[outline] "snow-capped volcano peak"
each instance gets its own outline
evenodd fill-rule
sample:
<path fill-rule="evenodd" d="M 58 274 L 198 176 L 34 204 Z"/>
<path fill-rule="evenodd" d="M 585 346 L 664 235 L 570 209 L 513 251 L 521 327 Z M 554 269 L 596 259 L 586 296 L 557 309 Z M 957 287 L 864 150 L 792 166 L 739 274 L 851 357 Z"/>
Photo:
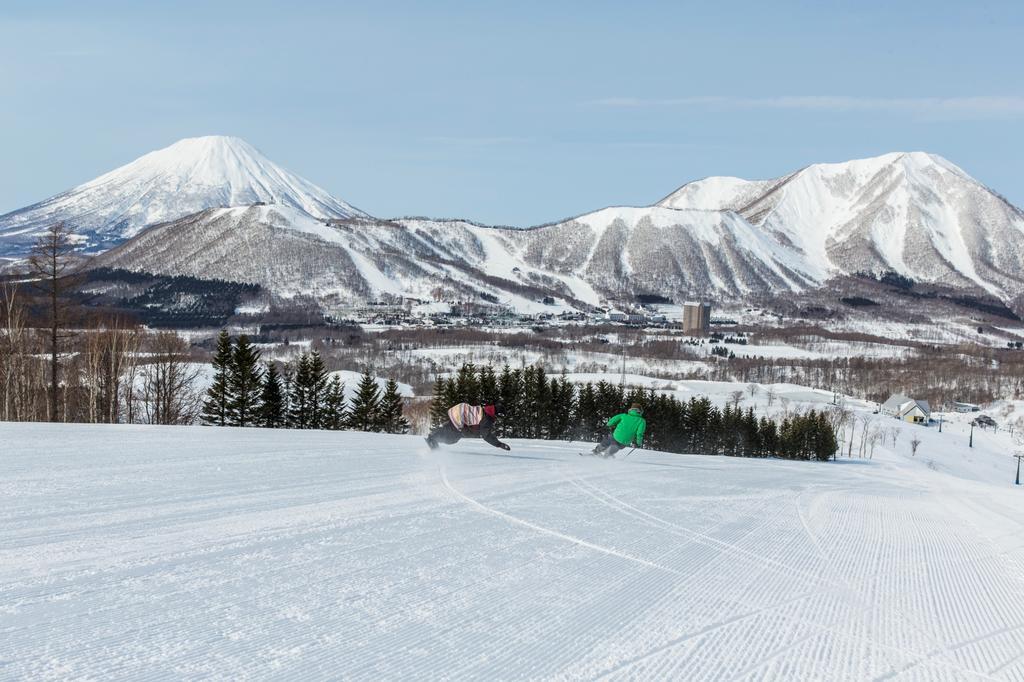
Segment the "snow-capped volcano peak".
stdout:
<path fill-rule="evenodd" d="M 339 218 L 365 215 L 362 211 L 332 196 L 325 190 L 277 165 L 241 138 L 226 136 L 207 136 L 183 139 L 165 148 L 148 153 L 129 163 L 92 180 L 37 204 L 0 217 L 0 236 L 7 244 L 3 250 L 9 253 L 23 251 L 31 242 L 33 235 L 51 223 L 62 220 L 85 237 L 91 249 L 102 249 L 130 238 L 149 225 L 173 220 L 209 208 L 250 205 L 256 203 L 279 204 L 297 209 L 317 218 Z"/>

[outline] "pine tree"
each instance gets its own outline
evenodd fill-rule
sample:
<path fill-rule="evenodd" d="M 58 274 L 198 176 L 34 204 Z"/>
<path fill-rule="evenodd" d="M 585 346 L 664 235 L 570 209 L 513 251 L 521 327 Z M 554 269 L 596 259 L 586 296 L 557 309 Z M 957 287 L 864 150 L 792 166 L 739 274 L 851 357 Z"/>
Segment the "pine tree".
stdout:
<path fill-rule="evenodd" d="M 288 421 L 291 428 L 304 429 L 312 428 L 312 417 L 310 403 L 310 357 L 304 353 L 298 359 L 289 394 L 289 402 Z"/>
<path fill-rule="evenodd" d="M 233 356 L 231 340 L 226 330 L 222 330 L 218 336 L 217 349 L 211 363 L 214 371 L 214 378 L 213 383 L 207 392 L 207 397 L 203 405 L 201 416 L 203 424 L 222 426 L 227 425 L 231 395 L 228 383 Z"/>
<path fill-rule="evenodd" d="M 345 427 L 347 420 L 347 409 L 344 392 L 344 384 L 336 374 L 330 381 L 325 394 L 323 415 L 321 421 L 322 428 L 333 430 L 340 430 Z"/>
<path fill-rule="evenodd" d="M 403 415 L 403 399 L 399 392 L 398 383 L 389 378 L 380 401 L 379 416 L 380 430 L 386 433 L 397 434 L 406 434 L 409 429 L 409 424 Z"/>
<path fill-rule="evenodd" d="M 285 425 L 285 411 L 286 407 L 284 398 L 285 394 L 282 386 L 281 379 L 275 364 L 270 361 L 265 372 L 260 395 L 260 404 L 257 416 L 258 425 L 269 428 L 279 428 Z"/>
<path fill-rule="evenodd" d="M 670 451 L 675 451 L 676 449 L 673 439 L 675 431 L 675 417 L 673 400 L 650 389 L 643 400 L 644 414 L 648 424 L 658 428 L 649 428 L 644 437 L 643 443 L 646 448 Z"/>
<path fill-rule="evenodd" d="M 451 407 L 463 401 L 459 397 L 456 381 L 454 378 L 448 378 L 445 382 L 444 389 L 442 393 L 443 399 L 443 403 L 447 406 L 446 410 Z"/>
<path fill-rule="evenodd" d="M 551 439 L 564 439 L 568 434 L 571 438 L 571 418 L 575 409 L 576 395 L 575 386 L 569 383 L 564 375 L 557 379 L 553 378 L 549 380 L 549 407 L 546 414 L 547 430 L 547 437 Z"/>
<path fill-rule="evenodd" d="M 361 431 L 379 431 L 380 390 L 372 373 L 367 369 L 362 376 L 353 399 L 348 421 L 349 428 Z"/>
<path fill-rule="evenodd" d="M 308 366 L 308 395 L 310 420 L 310 428 L 325 428 L 324 422 L 327 417 L 327 411 L 326 401 L 329 379 L 329 375 L 319 352 L 315 350 L 310 355 Z"/>
<path fill-rule="evenodd" d="M 761 457 L 773 457 L 778 456 L 778 426 L 776 422 L 765 417 L 761 417 L 760 422 L 759 431 L 761 439 Z"/>
<path fill-rule="evenodd" d="M 833 458 L 838 447 L 838 443 L 834 428 L 824 412 L 818 412 L 812 411 L 810 416 L 813 421 L 814 436 L 813 451 L 814 457 L 820 461 L 827 461 Z"/>
<path fill-rule="evenodd" d="M 598 409 L 598 420 L 602 434 L 605 429 L 605 422 L 613 416 L 622 412 L 627 405 L 625 405 L 625 397 L 622 387 L 612 385 L 602 379 L 596 386 L 596 397 Z"/>
<path fill-rule="evenodd" d="M 721 412 L 721 421 L 719 431 L 719 441 L 721 453 L 727 456 L 735 456 L 739 454 L 740 439 L 741 435 L 739 431 L 740 421 L 738 408 L 734 408 L 731 404 L 726 404 Z"/>
<path fill-rule="evenodd" d="M 500 400 L 500 396 L 497 379 L 493 368 L 488 365 L 480 367 L 477 386 L 478 388 L 478 394 L 479 404 L 484 405 L 493 404 Z"/>
<path fill-rule="evenodd" d="M 708 412 L 702 454 L 716 455 L 721 453 L 721 448 L 723 432 L 723 412 L 716 406 L 712 406 Z"/>
<path fill-rule="evenodd" d="M 241 334 L 236 341 L 228 374 L 228 385 L 230 392 L 228 407 L 228 421 L 230 425 L 243 427 L 252 425 L 256 421 L 261 389 L 261 374 L 259 364 L 260 352 L 250 342 L 246 334 Z"/>
<path fill-rule="evenodd" d="M 706 397 L 692 397 L 689 402 L 685 421 L 688 440 L 688 451 L 695 454 L 708 454 L 710 437 L 709 428 L 712 406 L 711 401 Z"/>
<path fill-rule="evenodd" d="M 504 414 L 498 422 L 499 437 L 509 438 L 514 437 L 519 437 L 523 434 L 519 429 L 519 422 L 521 417 L 522 381 L 522 374 L 520 370 L 511 370 L 508 365 L 505 365 L 498 381 L 498 395 L 504 409 Z"/>
<path fill-rule="evenodd" d="M 444 424 L 447 419 L 447 411 L 451 406 L 446 401 L 446 379 L 438 375 L 435 380 L 430 408 L 430 428 L 434 429 Z"/>
<path fill-rule="evenodd" d="M 576 440 L 593 441 L 597 439 L 601 430 L 597 410 L 597 400 L 593 385 L 588 382 L 578 391 L 573 418 L 574 429 L 573 434 Z"/>
<path fill-rule="evenodd" d="M 285 428 L 292 428 L 290 417 L 291 403 L 291 398 L 294 380 L 294 370 L 291 363 L 286 363 L 280 375 L 282 398 L 281 404 L 282 410 L 282 421 L 281 426 Z"/>
<path fill-rule="evenodd" d="M 742 455 L 745 457 L 754 457 L 759 456 L 762 446 L 759 424 L 752 407 L 747 410 L 742 419 Z"/>
<path fill-rule="evenodd" d="M 463 365 L 457 373 L 455 380 L 456 399 L 453 404 L 462 403 L 467 403 L 472 405 L 476 405 L 480 404 L 479 383 L 477 379 L 475 365 L 468 363 Z"/>

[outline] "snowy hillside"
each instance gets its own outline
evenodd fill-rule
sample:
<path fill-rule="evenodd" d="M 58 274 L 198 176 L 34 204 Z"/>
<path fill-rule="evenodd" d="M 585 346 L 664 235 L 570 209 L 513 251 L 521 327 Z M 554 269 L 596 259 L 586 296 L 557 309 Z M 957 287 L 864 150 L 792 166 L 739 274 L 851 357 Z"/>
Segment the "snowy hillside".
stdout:
<path fill-rule="evenodd" d="M 549 294 L 576 306 L 597 305 L 603 297 L 626 290 L 673 295 L 685 290 L 728 297 L 774 290 L 800 290 L 814 284 L 798 257 L 734 214 L 657 208 L 609 208 L 556 225 L 526 230 L 486 227 L 462 221 L 405 220 L 393 221 L 358 220 L 323 221 L 284 206 L 258 206 L 207 211 L 153 228 L 98 258 L 95 264 L 170 275 L 183 274 L 257 283 L 278 294 L 311 293 L 328 302 L 333 297 L 370 301 L 389 294 L 429 300 L 439 295 L 448 300 L 474 300 L 484 297 L 527 312 L 546 310 L 536 302 Z"/>
<path fill-rule="evenodd" d="M 516 233 L 513 237 L 521 246 L 524 258 L 530 264 L 558 274 L 579 276 L 601 292 L 653 293 L 677 298 L 686 293 L 728 298 L 774 291 L 798 291 L 813 283 L 808 267 L 797 254 L 733 213 L 698 210 L 680 210 L 661 207 L 612 207 L 556 224 Z"/>
<path fill-rule="evenodd" d="M 0 478 L 0 677 L 12 679 L 272 678 L 293 679 L 860 679 L 1024 679 L 1024 631 L 1020 609 L 1024 585 L 1020 491 L 1009 486 L 1012 461 L 999 444 L 978 439 L 972 455 L 986 462 L 975 482 L 941 473 L 927 461 L 954 459 L 966 466 L 956 440 L 940 440 L 931 428 L 916 458 L 910 456 L 905 435 L 897 450 L 880 450 L 875 459 L 812 463 L 669 455 L 640 450 L 627 460 L 600 461 L 576 456 L 577 445 L 516 440 L 508 454 L 471 440 L 432 454 L 413 436 L 223 428 L 4 424 Z"/>
<path fill-rule="evenodd" d="M 333 197 L 324 190 L 275 164 L 239 137 L 208 136 L 184 139 L 168 147 L 150 153 L 93 180 L 31 206 L 0 216 L 0 253 L 11 255 L 22 253 L 31 245 L 34 235 L 54 222 L 64 220 L 86 239 L 86 243 L 91 250 L 102 250 L 133 236 L 147 225 L 174 220 L 208 208 L 248 205 L 260 202 L 292 207 L 319 218 L 332 218 L 364 215 L 361 211 Z"/>
<path fill-rule="evenodd" d="M 999 297 L 1010 297 L 1024 291 L 1024 214 L 947 160 L 935 155 L 916 152 L 898 153 L 842 163 L 813 165 L 782 178 L 765 181 L 746 181 L 733 178 L 710 178 L 687 184 L 658 203 L 663 207 L 736 212 L 781 243 L 791 246 L 803 255 L 804 268 L 820 280 L 836 274 L 893 271 L 916 280 L 966 286 L 976 285 Z"/>
<path fill-rule="evenodd" d="M 318 220 L 301 211 L 277 205 L 208 210 L 170 223 L 154 226 L 127 242 L 99 256 L 94 265 L 171 275 L 180 274 L 255 283 L 281 296 L 311 295 L 327 305 L 377 300 L 384 295 L 409 296 L 425 300 L 483 300 L 506 304 L 519 310 L 537 312 L 551 309 L 538 301 L 550 294 L 573 299 L 579 306 L 598 303 L 599 296 L 582 279 L 572 276 L 563 277 L 543 272 L 520 260 L 510 237 L 516 234 L 457 222 L 413 221 L 407 224 L 363 219 L 332 221 Z"/>

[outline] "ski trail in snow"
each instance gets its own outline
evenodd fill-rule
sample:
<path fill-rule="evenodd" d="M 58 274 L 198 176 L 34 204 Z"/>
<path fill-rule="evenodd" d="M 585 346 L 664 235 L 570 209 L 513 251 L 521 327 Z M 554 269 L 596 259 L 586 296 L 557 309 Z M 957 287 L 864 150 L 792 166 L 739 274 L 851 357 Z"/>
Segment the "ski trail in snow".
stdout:
<path fill-rule="evenodd" d="M 702 542 L 725 550 L 743 555 L 757 562 L 788 573 L 797 573 L 824 585 L 835 586 L 835 584 L 824 580 L 818 576 L 752 552 L 736 545 L 666 520 L 646 512 L 595 486 L 585 483 L 580 479 L 576 478 L 571 481 L 580 489 L 613 508 L 617 505 L 623 513 L 644 518 L 667 529 L 679 531 L 697 542 Z"/>
<path fill-rule="evenodd" d="M 721 629 L 733 624 L 743 621 L 784 606 L 815 596 L 818 592 L 813 591 L 804 593 L 784 601 L 740 614 L 712 624 L 693 632 L 687 633 L 640 655 L 620 663 L 599 675 L 594 679 L 598 680 L 607 678 L 622 670 L 633 666 L 658 654 L 678 646 L 685 642 Z"/>
<path fill-rule="evenodd" d="M 32 424 L 8 426 L 14 453 L 0 457 L 0 679 L 401 679 L 868 680 L 1024 680 L 1024 590 L 1015 491 L 933 475 L 913 461 L 869 468 L 673 456 L 649 451 L 640 462 L 604 462 L 580 459 L 572 445 L 526 440 L 515 444 L 520 456 L 474 456 L 473 447 L 429 454 L 413 436 L 323 432 Z"/>
<path fill-rule="evenodd" d="M 870 610 L 873 604 L 861 591 L 844 579 L 837 581 L 824 578 L 750 552 L 732 543 L 724 542 L 649 513 L 578 477 L 574 477 L 569 481 L 577 488 L 611 508 L 633 518 L 649 521 L 670 531 L 674 529 L 682 531 L 696 542 L 713 541 L 708 544 L 743 554 L 757 560 L 769 569 L 780 571 L 784 575 L 794 573 L 803 575 L 825 587 L 835 589 L 834 597 L 847 599 L 861 612 Z M 978 671 L 965 668 L 947 655 L 959 646 L 944 646 L 937 641 L 932 633 L 904 614 L 897 612 L 896 617 L 905 622 L 907 626 L 920 632 L 931 641 L 933 648 L 925 652 L 896 647 L 865 638 L 870 645 L 896 652 L 912 658 L 904 671 L 918 665 L 942 658 L 941 664 L 972 675 L 979 675 Z M 824 551 L 817 538 L 811 531 L 799 507 L 799 495 L 795 501 L 799 519 L 805 532 L 824 560 L 831 560 L 831 553 Z M 978 641 L 1024 626 L 1022 624 L 978 637 Z M 792 643 L 772 656 L 774 658 L 813 636 L 808 636 L 802 640 Z M 769 659 L 750 665 L 752 671 L 768 663 Z M 842 638 L 852 638 L 829 627 L 825 629 Z M 691 637 L 684 637 L 671 646 L 688 641 Z M 965 646 L 976 642 L 972 640 L 958 645 Z M 733 679 L 739 679 L 743 675 L 738 675 Z M 659 653 L 653 650 L 650 655 Z"/>
<path fill-rule="evenodd" d="M 465 494 L 454 487 L 448 478 L 446 468 L 442 466 L 439 470 L 445 487 L 453 493 L 459 499 L 484 512 L 504 519 L 510 522 L 530 529 L 542 534 L 548 535 L 595 551 L 626 560 L 654 569 L 676 575 L 685 575 L 680 572 L 659 564 L 601 545 L 545 527 L 488 506 Z"/>

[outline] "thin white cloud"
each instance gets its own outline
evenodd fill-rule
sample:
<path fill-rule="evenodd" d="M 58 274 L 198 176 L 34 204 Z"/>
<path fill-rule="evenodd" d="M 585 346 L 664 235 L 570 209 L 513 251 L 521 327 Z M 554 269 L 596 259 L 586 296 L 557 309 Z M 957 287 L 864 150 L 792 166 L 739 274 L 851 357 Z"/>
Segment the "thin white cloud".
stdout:
<path fill-rule="evenodd" d="M 534 142 L 532 138 L 525 137 L 503 136 L 477 137 L 464 136 L 430 136 L 422 138 L 424 141 L 431 144 L 472 147 L 488 147 L 514 145 Z"/>
<path fill-rule="evenodd" d="M 734 96 L 693 96 L 673 98 L 612 97 L 595 100 L 593 104 L 615 108 L 699 108 L 745 110 L 767 109 L 844 112 L 869 112 L 898 113 L 944 117 L 1010 117 L 1024 116 L 1024 96 L 920 97 L 871 97 L 822 95 L 813 96 L 738 97 Z"/>

